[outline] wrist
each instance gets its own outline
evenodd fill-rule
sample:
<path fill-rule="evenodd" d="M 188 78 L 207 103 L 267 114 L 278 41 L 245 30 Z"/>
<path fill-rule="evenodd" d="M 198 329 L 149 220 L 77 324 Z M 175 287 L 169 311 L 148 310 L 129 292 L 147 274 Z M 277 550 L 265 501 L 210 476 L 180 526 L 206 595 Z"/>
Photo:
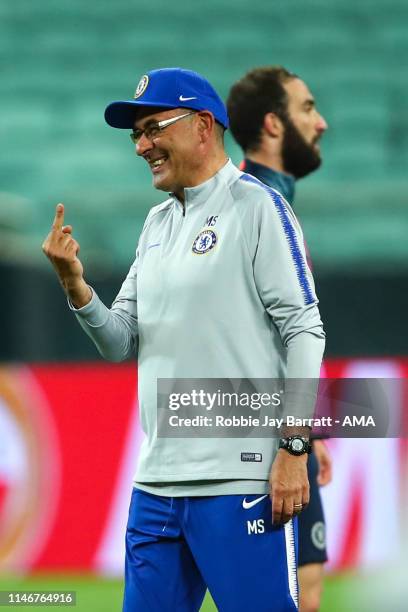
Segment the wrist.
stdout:
<path fill-rule="evenodd" d="M 306 456 L 310 454 L 311 450 L 311 444 L 308 438 L 297 435 L 292 436 L 282 437 L 279 441 L 279 448 L 288 453 L 294 456 Z"/>
<path fill-rule="evenodd" d="M 302 463 L 307 464 L 309 455 L 306 453 L 300 455 L 296 455 L 289 453 L 286 449 L 280 448 L 278 450 L 277 457 L 280 457 L 286 461 L 290 461 L 296 464 Z"/>
<path fill-rule="evenodd" d="M 92 290 L 82 277 L 81 279 L 73 279 L 67 280 L 65 279 L 62 283 L 65 291 L 74 308 L 78 309 L 83 307 L 91 301 L 92 297 Z"/>
<path fill-rule="evenodd" d="M 301 426 L 288 426 L 283 424 L 279 431 L 281 438 L 284 438 L 296 436 L 300 436 L 305 439 L 309 440 L 311 432 L 311 428 L 307 426 L 299 427 Z"/>

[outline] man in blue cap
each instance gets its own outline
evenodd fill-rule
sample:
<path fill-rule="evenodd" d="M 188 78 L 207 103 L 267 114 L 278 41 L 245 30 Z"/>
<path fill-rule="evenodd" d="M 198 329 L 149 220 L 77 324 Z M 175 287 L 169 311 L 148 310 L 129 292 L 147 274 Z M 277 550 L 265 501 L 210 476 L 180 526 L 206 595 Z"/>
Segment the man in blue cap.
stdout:
<path fill-rule="evenodd" d="M 105 118 L 108 124 L 116 128 L 133 129 L 132 140 L 137 145 L 137 153 L 149 163 L 152 172 L 154 188 L 181 194 L 184 187 L 194 186 L 214 175 L 220 167 L 226 163 L 227 159 L 222 142 L 224 130 L 228 127 L 228 118 L 224 104 L 210 84 L 198 74 L 192 71 L 176 69 L 159 69 L 144 75 L 140 80 L 133 100 L 112 102 L 105 111 Z M 191 127 L 196 124 L 204 138 L 197 147 L 191 136 Z M 175 139 L 170 138 L 175 129 L 167 129 L 182 119 L 185 125 L 178 128 L 183 132 Z M 207 148 L 210 141 L 214 155 L 207 156 Z M 157 136 L 159 141 L 158 147 L 154 144 Z M 161 143 L 164 136 L 165 144 Z"/>
<path fill-rule="evenodd" d="M 160 434 L 158 386 L 163 379 L 244 379 L 318 379 L 324 346 L 324 337 L 312 276 L 306 262 L 301 230 L 294 215 L 281 196 L 235 168 L 224 151 L 223 132 L 229 126 L 225 106 L 208 81 L 196 73 L 178 68 L 151 70 L 140 79 L 133 99 L 111 103 L 105 111 L 106 121 L 115 128 L 129 129 L 138 154 L 150 165 L 155 188 L 169 192 L 169 197 L 149 212 L 138 245 L 135 260 L 110 310 L 84 280 L 83 266 L 78 258 L 79 246 L 72 236 L 72 227 L 63 225 L 64 206 L 59 203 L 51 232 L 42 248 L 53 264 L 79 322 L 104 357 L 117 362 L 138 355 L 140 419 L 146 436 L 140 452 L 127 525 L 124 611 L 193 612 L 199 611 L 207 586 L 219 610 L 238 612 L 251 610 L 285 612 L 297 610 L 296 531 L 293 519 L 309 501 L 306 461 L 310 451 L 309 428 L 281 422 L 279 442 L 264 434 L 254 437 L 243 426 L 241 436 L 192 435 L 187 420 L 181 433 Z M 291 406 L 295 415 L 301 414 L 309 399 L 293 395 Z M 197 406 L 195 387 L 182 395 L 183 405 Z M 212 426 L 208 405 L 202 400 L 198 405 Z M 176 413 L 171 413 L 172 422 L 182 426 Z"/>

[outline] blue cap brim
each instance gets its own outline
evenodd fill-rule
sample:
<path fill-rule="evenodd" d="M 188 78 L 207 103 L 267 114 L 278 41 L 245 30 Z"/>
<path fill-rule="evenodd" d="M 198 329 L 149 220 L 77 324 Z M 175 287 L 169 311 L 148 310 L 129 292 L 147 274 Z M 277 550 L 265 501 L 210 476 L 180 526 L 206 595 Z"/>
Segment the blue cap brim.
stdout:
<path fill-rule="evenodd" d="M 134 128 L 134 123 L 136 119 L 137 111 L 142 107 L 167 108 L 177 108 L 173 105 L 160 103 L 147 103 L 146 101 L 138 100 L 129 100 L 125 101 L 115 101 L 108 105 L 104 114 L 105 120 L 110 126 L 115 128 L 130 129 Z"/>

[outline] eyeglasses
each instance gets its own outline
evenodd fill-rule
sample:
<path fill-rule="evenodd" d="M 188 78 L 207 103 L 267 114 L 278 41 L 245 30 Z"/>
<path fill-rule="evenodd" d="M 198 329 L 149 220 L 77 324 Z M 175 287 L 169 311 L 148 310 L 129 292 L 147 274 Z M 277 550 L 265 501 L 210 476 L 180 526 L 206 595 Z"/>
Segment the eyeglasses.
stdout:
<path fill-rule="evenodd" d="M 134 144 L 138 144 L 143 134 L 149 141 L 159 136 L 162 131 L 167 127 L 181 119 L 182 119 L 196 113 L 192 111 L 187 113 L 165 120 L 150 124 L 144 129 L 135 129 L 130 135 L 131 140 Z"/>

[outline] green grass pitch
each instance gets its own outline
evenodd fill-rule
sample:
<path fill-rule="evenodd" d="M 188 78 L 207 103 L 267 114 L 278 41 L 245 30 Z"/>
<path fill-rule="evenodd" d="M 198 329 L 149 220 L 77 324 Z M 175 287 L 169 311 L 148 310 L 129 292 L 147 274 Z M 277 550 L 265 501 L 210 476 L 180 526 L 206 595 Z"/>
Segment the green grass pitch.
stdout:
<path fill-rule="evenodd" d="M 60 612 L 65 609 L 77 612 L 121 612 L 123 581 L 115 579 L 109 579 L 88 575 L 64 575 L 38 575 L 30 577 L 20 577 L 0 575 L 0 591 L 19 590 L 43 591 L 74 590 L 77 594 L 77 603 L 75 607 L 69 606 L 57 606 Z M 340 576 L 326 578 L 324 599 L 321 612 L 363 612 L 352 607 L 352 593 L 357 587 L 359 578 L 355 577 Z M 53 606 L 0 606 L 0 610 L 15 610 L 17 607 L 22 610 L 32 609 L 38 612 L 48 612 L 57 608 Z M 208 594 L 200 612 L 216 612 L 216 608 Z"/>

